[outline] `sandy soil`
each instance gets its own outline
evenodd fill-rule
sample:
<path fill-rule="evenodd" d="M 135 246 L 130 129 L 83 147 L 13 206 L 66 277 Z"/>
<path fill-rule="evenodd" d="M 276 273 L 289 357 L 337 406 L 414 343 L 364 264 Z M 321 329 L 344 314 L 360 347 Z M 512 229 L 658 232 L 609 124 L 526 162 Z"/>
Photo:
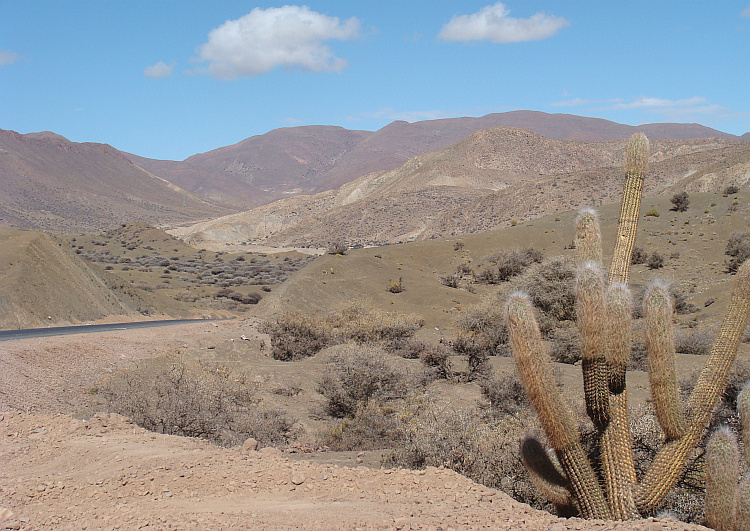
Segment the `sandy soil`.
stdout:
<path fill-rule="evenodd" d="M 248 324 L 241 321 L 197 324 L 123 332 L 112 332 L 0 343 L 0 529 L 195 529 L 470 529 L 619 530 L 702 529 L 679 522 L 644 520 L 622 523 L 562 519 L 533 509 L 451 471 L 433 468 L 421 471 L 379 469 L 379 454 L 328 453 L 290 454 L 275 448 L 219 448 L 200 440 L 149 433 L 117 415 L 93 414 L 91 396 L 86 393 L 106 374 L 133 359 L 157 355 L 166 350 L 205 348 L 239 334 Z"/>

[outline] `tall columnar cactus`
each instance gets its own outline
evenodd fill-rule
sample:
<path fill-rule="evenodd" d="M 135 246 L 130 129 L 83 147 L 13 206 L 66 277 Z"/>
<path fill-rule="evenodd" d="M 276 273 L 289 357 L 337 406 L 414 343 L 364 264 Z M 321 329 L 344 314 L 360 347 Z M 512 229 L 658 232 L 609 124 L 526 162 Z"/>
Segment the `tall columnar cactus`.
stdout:
<path fill-rule="evenodd" d="M 728 427 L 720 427 L 710 437 L 706 450 L 706 500 L 705 507 L 706 525 L 720 531 L 750 531 L 750 474 L 746 474 L 744 478 L 739 478 L 740 470 L 740 451 L 736 435 Z M 746 468 L 750 469 L 750 406 L 750 382 L 748 382 L 737 397 L 737 410 L 740 421 L 740 429 L 744 443 Z"/>
<path fill-rule="evenodd" d="M 738 343 L 750 316 L 750 261 L 738 270 L 736 288 L 716 342 L 687 405 L 688 416 L 683 413 L 674 374 L 674 341 L 672 335 L 672 302 L 666 288 L 657 285 L 650 290 L 645 302 L 652 389 L 658 419 L 666 440 L 649 469 L 639 481 L 635 472 L 628 418 L 625 373 L 630 350 L 632 303 L 626 284 L 629 277 L 648 153 L 648 140 L 642 135 L 635 135 L 627 145 L 626 177 L 613 257 L 606 288 L 601 271 L 601 238 L 596 215 L 588 210 L 582 211 L 577 220 L 576 246 L 578 251 L 577 318 L 582 338 L 584 386 L 588 413 L 599 432 L 601 464 L 598 476 L 582 448 L 578 430 L 563 398 L 552 377 L 551 366 L 528 297 L 518 293 L 511 295 L 505 308 L 512 347 L 521 378 L 549 441 L 555 452 L 569 487 L 559 478 L 547 478 L 558 501 L 567 499 L 559 491 L 566 488 L 584 517 L 626 519 L 655 511 L 678 481 L 709 422 L 711 413 L 726 385 L 730 367 L 735 359 Z M 543 478 L 545 468 L 535 465 L 532 472 Z M 531 463 L 536 452 L 524 456 L 524 462 Z"/>

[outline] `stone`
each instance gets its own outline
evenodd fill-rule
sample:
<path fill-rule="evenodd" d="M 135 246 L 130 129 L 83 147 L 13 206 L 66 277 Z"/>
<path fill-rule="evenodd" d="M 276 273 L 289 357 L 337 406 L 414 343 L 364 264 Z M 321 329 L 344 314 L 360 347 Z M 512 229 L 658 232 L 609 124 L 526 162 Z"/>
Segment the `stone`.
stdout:
<path fill-rule="evenodd" d="M 251 437 L 250 437 L 243 442 L 242 446 L 243 450 L 248 451 L 255 451 L 259 448 L 258 447 L 259 444 L 257 440 Z"/>

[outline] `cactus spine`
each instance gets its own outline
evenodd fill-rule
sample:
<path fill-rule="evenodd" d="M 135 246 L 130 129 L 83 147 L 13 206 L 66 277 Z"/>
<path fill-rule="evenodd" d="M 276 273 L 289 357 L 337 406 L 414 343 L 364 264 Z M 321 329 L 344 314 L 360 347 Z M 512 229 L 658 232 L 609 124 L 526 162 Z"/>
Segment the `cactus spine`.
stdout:
<path fill-rule="evenodd" d="M 631 301 L 626 284 L 630 274 L 630 261 L 634 245 L 648 153 L 648 140 L 642 135 L 633 135 L 627 147 L 626 177 L 613 257 L 608 278 L 610 286 L 606 291 L 597 266 L 601 259 L 601 239 L 595 215 L 582 211 L 577 221 L 578 265 L 577 310 L 584 354 L 583 364 L 587 409 L 600 433 L 603 478 L 606 489 L 605 495 L 579 440 L 578 430 L 552 377 L 551 361 L 545 351 L 529 299 L 522 294 L 512 294 L 505 308 L 512 347 L 521 378 L 550 443 L 554 449 L 570 486 L 570 492 L 584 517 L 626 519 L 655 511 L 678 480 L 709 421 L 711 413 L 726 385 L 730 367 L 734 361 L 739 340 L 750 316 L 750 261 L 738 269 L 737 284 L 719 335 L 688 403 L 686 416 L 681 412 L 674 375 L 674 352 L 671 333 L 671 300 L 665 290 L 652 290 L 646 312 L 651 314 L 653 335 L 649 349 L 654 351 L 651 363 L 655 368 L 652 392 L 667 441 L 639 483 L 636 477 L 628 422 L 625 374 L 630 346 Z"/>

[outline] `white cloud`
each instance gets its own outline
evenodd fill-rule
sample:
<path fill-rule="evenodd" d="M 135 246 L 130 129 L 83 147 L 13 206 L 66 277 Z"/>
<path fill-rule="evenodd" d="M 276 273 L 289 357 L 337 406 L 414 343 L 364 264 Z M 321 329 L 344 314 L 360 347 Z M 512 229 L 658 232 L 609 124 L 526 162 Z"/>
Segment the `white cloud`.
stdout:
<path fill-rule="evenodd" d="M 11 64 L 19 60 L 20 59 L 20 55 L 16 53 L 0 49 L 0 66 Z"/>
<path fill-rule="evenodd" d="M 173 75 L 174 63 L 168 65 L 160 60 L 156 64 L 149 66 L 144 69 L 143 74 L 145 77 L 156 78 L 164 78 Z"/>
<path fill-rule="evenodd" d="M 563 18 L 543 13 L 538 13 L 526 19 L 515 18 L 508 16 L 510 11 L 502 2 L 484 7 L 474 14 L 454 16 L 441 30 L 438 37 L 447 41 L 459 41 L 488 40 L 498 43 L 521 42 L 545 39 L 554 35 L 562 28 L 569 25 L 568 21 Z"/>
<path fill-rule="evenodd" d="M 311 71 L 340 71 L 348 65 L 346 60 L 335 56 L 324 42 L 332 39 L 345 40 L 356 38 L 360 30 L 360 22 L 355 16 L 342 22 L 336 17 L 332 17 L 312 11 L 306 6 L 293 6 L 287 5 L 280 8 L 254 9 L 248 14 L 236 20 L 229 20 L 209 32 L 208 41 L 198 48 L 198 61 L 208 62 L 207 72 L 220 79 L 229 80 L 242 76 L 253 76 L 267 72 L 277 66 L 288 67 L 296 66 Z"/>
<path fill-rule="evenodd" d="M 750 5 L 747 6 L 749 7 L 747 7 L 742 11 L 740 16 L 750 18 Z"/>
<path fill-rule="evenodd" d="M 672 100 L 650 97 L 641 97 L 631 102 L 621 103 L 614 104 L 611 108 L 616 109 L 660 109 L 682 107 L 694 107 L 706 102 L 705 98 L 695 97 L 678 100 Z"/>

